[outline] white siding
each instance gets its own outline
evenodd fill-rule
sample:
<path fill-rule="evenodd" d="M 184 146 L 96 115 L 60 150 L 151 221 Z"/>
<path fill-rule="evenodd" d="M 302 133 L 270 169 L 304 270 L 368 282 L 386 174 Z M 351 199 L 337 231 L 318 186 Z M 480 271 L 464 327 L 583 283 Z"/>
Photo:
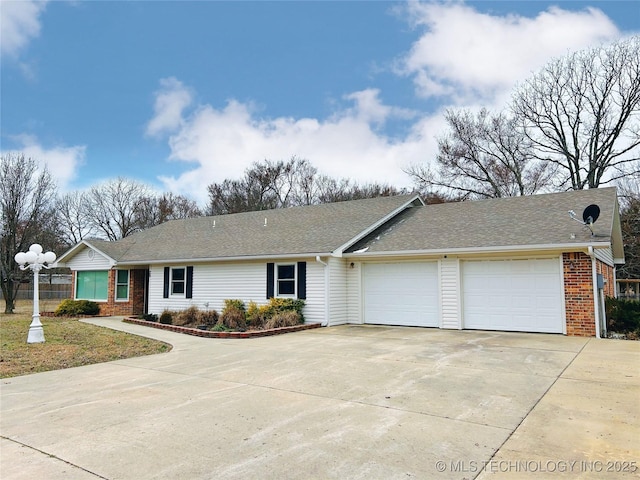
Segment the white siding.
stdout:
<path fill-rule="evenodd" d="M 313 259 L 307 259 L 307 276 L 306 280 L 307 294 L 306 304 L 304 312 L 306 322 L 317 322 L 321 323 L 325 321 L 325 277 L 324 266 Z"/>
<path fill-rule="evenodd" d="M 442 317 L 441 322 L 441 328 L 454 329 L 462 329 L 461 321 L 460 284 L 460 263 L 459 259 L 442 259 L 440 263 L 441 312 Z"/>
<path fill-rule="evenodd" d="M 602 248 L 594 249 L 594 254 L 596 258 L 600 260 L 606 264 L 610 266 L 614 266 L 614 260 L 612 248 L 608 247 L 606 248 Z"/>
<path fill-rule="evenodd" d="M 347 323 L 348 319 L 347 294 L 347 263 L 343 258 L 330 257 L 328 260 L 329 276 L 329 296 L 328 300 L 329 304 L 329 325 L 339 325 Z"/>
<path fill-rule="evenodd" d="M 80 271 L 103 270 L 108 270 L 112 267 L 109 259 L 100 253 L 90 248 L 86 248 L 71 258 L 66 264 L 70 269 Z"/>
<path fill-rule="evenodd" d="M 177 297 L 163 298 L 164 265 L 150 267 L 149 290 L 149 312 L 159 314 L 165 309 L 176 310 L 185 309 L 192 305 L 202 309 L 215 309 L 219 312 L 223 309 L 225 299 L 241 299 L 246 303 L 253 301 L 260 305 L 267 303 L 266 294 L 266 262 L 195 264 L 193 274 L 193 298 L 189 299 Z M 304 312 L 306 321 L 311 322 L 321 322 L 324 318 L 324 277 L 323 266 L 318 264 L 313 260 L 307 260 L 307 274 L 306 278 L 307 294 L 306 304 Z M 301 260 L 289 260 L 293 263 Z M 290 261 L 285 258 L 281 261 Z"/>
<path fill-rule="evenodd" d="M 346 283 L 347 323 L 354 323 L 359 324 L 363 323 L 362 308 L 362 283 L 361 262 L 353 262 L 353 268 L 351 268 L 351 262 L 347 262 Z"/>

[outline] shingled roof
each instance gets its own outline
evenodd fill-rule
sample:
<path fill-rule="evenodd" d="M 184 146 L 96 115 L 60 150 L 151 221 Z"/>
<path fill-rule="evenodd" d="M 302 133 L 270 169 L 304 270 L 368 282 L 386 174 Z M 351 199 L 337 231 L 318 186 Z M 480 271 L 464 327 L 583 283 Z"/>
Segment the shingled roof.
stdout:
<path fill-rule="evenodd" d="M 368 255 L 398 252 L 444 252 L 490 250 L 509 250 L 530 247 L 536 248 L 594 244 L 613 244 L 614 258 L 623 259 L 622 240 L 620 236 L 618 204 L 615 187 L 540 195 L 440 204 L 411 208 L 351 247 L 346 253 Z M 600 216 L 593 226 L 593 237 L 587 227 L 571 219 L 567 211 L 574 210 L 580 219 L 583 211 L 591 203 L 600 207 Z"/>
<path fill-rule="evenodd" d="M 418 195 L 412 194 L 281 209 L 185 219 L 170 221 L 114 242 L 90 240 L 84 242 L 115 260 L 119 264 L 138 264 L 168 262 L 185 260 L 194 261 L 218 260 L 272 256 L 329 254 L 361 237 L 412 204 L 423 204 Z M 63 255 L 62 261 L 68 260 L 70 251 Z"/>
<path fill-rule="evenodd" d="M 320 205 L 194 218 L 170 221 L 114 242 L 99 240 L 86 240 L 62 255 L 59 261 L 62 265 L 84 248 L 89 247 L 104 253 L 114 264 L 131 265 L 188 261 L 192 262 L 290 256 L 342 254 L 355 257 L 476 252 L 503 252 L 521 250 L 562 250 L 611 247 L 616 264 L 624 261 L 616 188 L 603 188 L 541 195 L 430 205 L 425 205 L 416 194 L 340 202 Z M 579 217 L 589 204 L 598 204 L 601 215 L 593 226 L 593 236 L 587 227 L 571 219 L 567 211 L 574 210 Z"/>

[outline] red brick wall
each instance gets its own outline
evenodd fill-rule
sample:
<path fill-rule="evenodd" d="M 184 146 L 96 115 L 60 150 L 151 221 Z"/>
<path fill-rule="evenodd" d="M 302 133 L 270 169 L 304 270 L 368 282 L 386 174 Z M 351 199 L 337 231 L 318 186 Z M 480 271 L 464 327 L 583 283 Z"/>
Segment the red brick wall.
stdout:
<path fill-rule="evenodd" d="M 615 297 L 615 289 L 614 272 L 614 268 L 604 263 L 597 259 L 596 264 L 597 273 L 602 274 L 605 280 L 604 289 L 604 293 L 606 297 Z"/>
<path fill-rule="evenodd" d="M 100 315 L 105 316 L 114 316 L 112 315 L 125 316 L 136 315 L 144 313 L 144 294 L 146 274 L 146 270 L 136 269 L 130 270 L 129 279 L 129 297 L 128 301 L 115 301 L 115 288 L 116 270 L 110 270 L 108 276 L 108 300 L 105 302 L 97 302 L 100 308 Z M 76 272 L 73 272 L 72 298 L 75 298 L 75 292 Z"/>
<path fill-rule="evenodd" d="M 564 281 L 567 335 L 574 336 L 596 336 L 593 287 L 592 264 L 589 256 L 581 252 L 563 253 Z"/>

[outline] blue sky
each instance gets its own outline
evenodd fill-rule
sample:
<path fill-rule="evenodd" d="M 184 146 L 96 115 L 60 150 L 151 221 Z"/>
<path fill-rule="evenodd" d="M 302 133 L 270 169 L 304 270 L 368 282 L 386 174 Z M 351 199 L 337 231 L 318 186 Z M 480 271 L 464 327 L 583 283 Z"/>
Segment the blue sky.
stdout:
<path fill-rule="evenodd" d="M 636 1 L 502 2 L 282 2 L 60 1 L 40 2 L 0 0 L 1 91 L 0 150 L 21 151 L 50 167 L 62 191 L 82 189 L 116 176 L 125 176 L 205 202 L 207 184 L 238 176 L 254 161 L 288 159 L 294 155 L 311 161 L 323 174 L 411 186 L 411 181 L 402 169 L 413 163 L 428 163 L 436 155 L 436 138 L 444 129 L 442 114 L 445 108 L 502 108 L 516 84 L 556 55 L 636 34 L 640 29 L 640 8 Z"/>

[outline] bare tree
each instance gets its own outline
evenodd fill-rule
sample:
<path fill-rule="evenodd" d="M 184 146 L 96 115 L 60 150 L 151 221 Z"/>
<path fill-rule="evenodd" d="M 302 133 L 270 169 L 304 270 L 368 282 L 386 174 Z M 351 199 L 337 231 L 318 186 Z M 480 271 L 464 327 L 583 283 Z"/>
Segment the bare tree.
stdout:
<path fill-rule="evenodd" d="M 183 196 L 168 192 L 156 195 L 146 185 L 122 178 L 119 178 L 97 186 L 87 192 L 74 191 L 61 196 L 56 200 L 57 227 L 61 242 L 68 247 L 74 245 L 84 239 L 93 236 L 102 236 L 111 240 L 116 240 L 139 230 L 146 229 L 173 219 L 194 217 L 203 215 L 195 202 Z"/>
<path fill-rule="evenodd" d="M 630 177 L 626 177 L 618 182 L 618 189 L 621 208 L 621 225 L 625 256 L 625 264 L 616 269 L 616 274 L 618 278 L 632 279 L 640 279 L 640 181 L 636 178 Z"/>
<path fill-rule="evenodd" d="M 5 301 L 5 314 L 13 313 L 15 306 L 15 299 L 20 282 L 25 278 L 25 274 L 19 269 L 14 259 L 16 253 L 27 250 L 32 243 L 41 243 L 45 248 L 53 246 L 48 243 L 50 236 L 43 234 L 53 215 L 51 208 L 55 197 L 56 187 L 47 169 L 40 169 L 36 161 L 21 154 L 8 153 L 0 156 L 0 284 Z"/>
<path fill-rule="evenodd" d="M 522 85 L 515 95 L 513 101 L 513 110 L 519 118 L 525 134 L 532 143 L 534 153 L 539 159 L 551 162 L 557 166 L 561 174 L 557 187 L 574 189 L 593 188 L 614 181 L 627 174 L 636 175 L 640 170 L 639 158 L 640 132 L 640 37 L 633 37 L 614 44 L 582 51 L 554 60 Z"/>
<path fill-rule="evenodd" d="M 209 197 L 210 199 L 207 214 L 212 215 L 229 214 L 257 210 L 263 210 L 276 208 L 276 203 L 272 197 L 268 194 L 269 190 L 265 184 L 261 184 L 255 177 L 249 177 L 239 180 L 226 179 L 221 183 L 215 183 L 208 186 Z"/>
<path fill-rule="evenodd" d="M 253 163 L 245 172 L 243 178 L 238 180 L 226 179 L 221 183 L 211 184 L 208 188 L 210 202 L 208 210 L 208 214 L 221 214 L 289 207 L 305 195 L 301 193 L 303 187 L 310 187 L 304 183 L 309 181 L 308 175 L 315 176 L 315 170 L 307 161 L 292 157 L 288 162 L 281 161 L 275 162 L 268 160 Z"/>
<path fill-rule="evenodd" d="M 503 113 L 492 114 L 483 108 L 477 115 L 465 110 L 447 110 L 445 117 L 450 131 L 438 139 L 438 154 L 435 167 L 420 165 L 414 165 L 405 171 L 414 179 L 414 183 L 422 190 L 445 192 L 461 198 L 494 198 L 534 194 L 549 185 L 552 172 L 550 165 L 536 160 L 533 156 L 530 143 L 524 135 L 517 130 L 515 120 Z"/>
<path fill-rule="evenodd" d="M 87 193 L 79 191 L 75 191 L 59 196 L 56 201 L 55 208 L 60 239 L 61 242 L 68 247 L 73 246 L 85 238 L 95 235 L 94 227 L 89 212 L 89 204 L 90 200 Z"/>
<path fill-rule="evenodd" d="M 93 187 L 89 193 L 88 212 L 94 229 L 107 239 L 114 241 L 130 235 L 141 229 L 138 220 L 138 213 L 143 200 L 151 195 L 150 188 L 141 183 L 121 177 Z"/>
<path fill-rule="evenodd" d="M 387 184 L 380 184 L 376 183 L 362 184 L 355 183 L 348 179 L 337 179 L 323 175 L 316 178 L 317 192 L 317 196 L 314 200 L 314 203 L 326 203 L 371 198 L 383 196 L 390 196 L 408 193 L 405 189 L 399 189 Z"/>
<path fill-rule="evenodd" d="M 275 162 L 267 160 L 255 163 L 245 171 L 244 177 L 238 180 L 226 179 L 222 182 L 209 185 L 208 190 L 210 200 L 207 213 L 212 215 L 271 209 L 355 199 L 398 194 L 404 192 L 389 185 L 383 184 L 374 184 L 360 185 L 347 179 L 336 179 L 323 175 L 318 175 L 317 170 L 308 160 L 292 157 L 288 162 L 281 161 Z"/>
<path fill-rule="evenodd" d="M 137 216 L 137 224 L 140 229 L 146 229 L 165 222 L 171 220 L 183 218 L 191 218 L 203 215 L 195 202 L 181 195 L 175 195 L 169 191 L 160 195 L 155 195 L 143 197 L 139 203 L 136 214 Z"/>
<path fill-rule="evenodd" d="M 317 203 L 318 189 L 318 181 L 319 177 L 317 169 L 307 159 L 296 159 L 295 174 L 296 178 L 295 182 L 297 186 L 292 195 L 291 202 L 295 205 L 311 205 Z"/>

